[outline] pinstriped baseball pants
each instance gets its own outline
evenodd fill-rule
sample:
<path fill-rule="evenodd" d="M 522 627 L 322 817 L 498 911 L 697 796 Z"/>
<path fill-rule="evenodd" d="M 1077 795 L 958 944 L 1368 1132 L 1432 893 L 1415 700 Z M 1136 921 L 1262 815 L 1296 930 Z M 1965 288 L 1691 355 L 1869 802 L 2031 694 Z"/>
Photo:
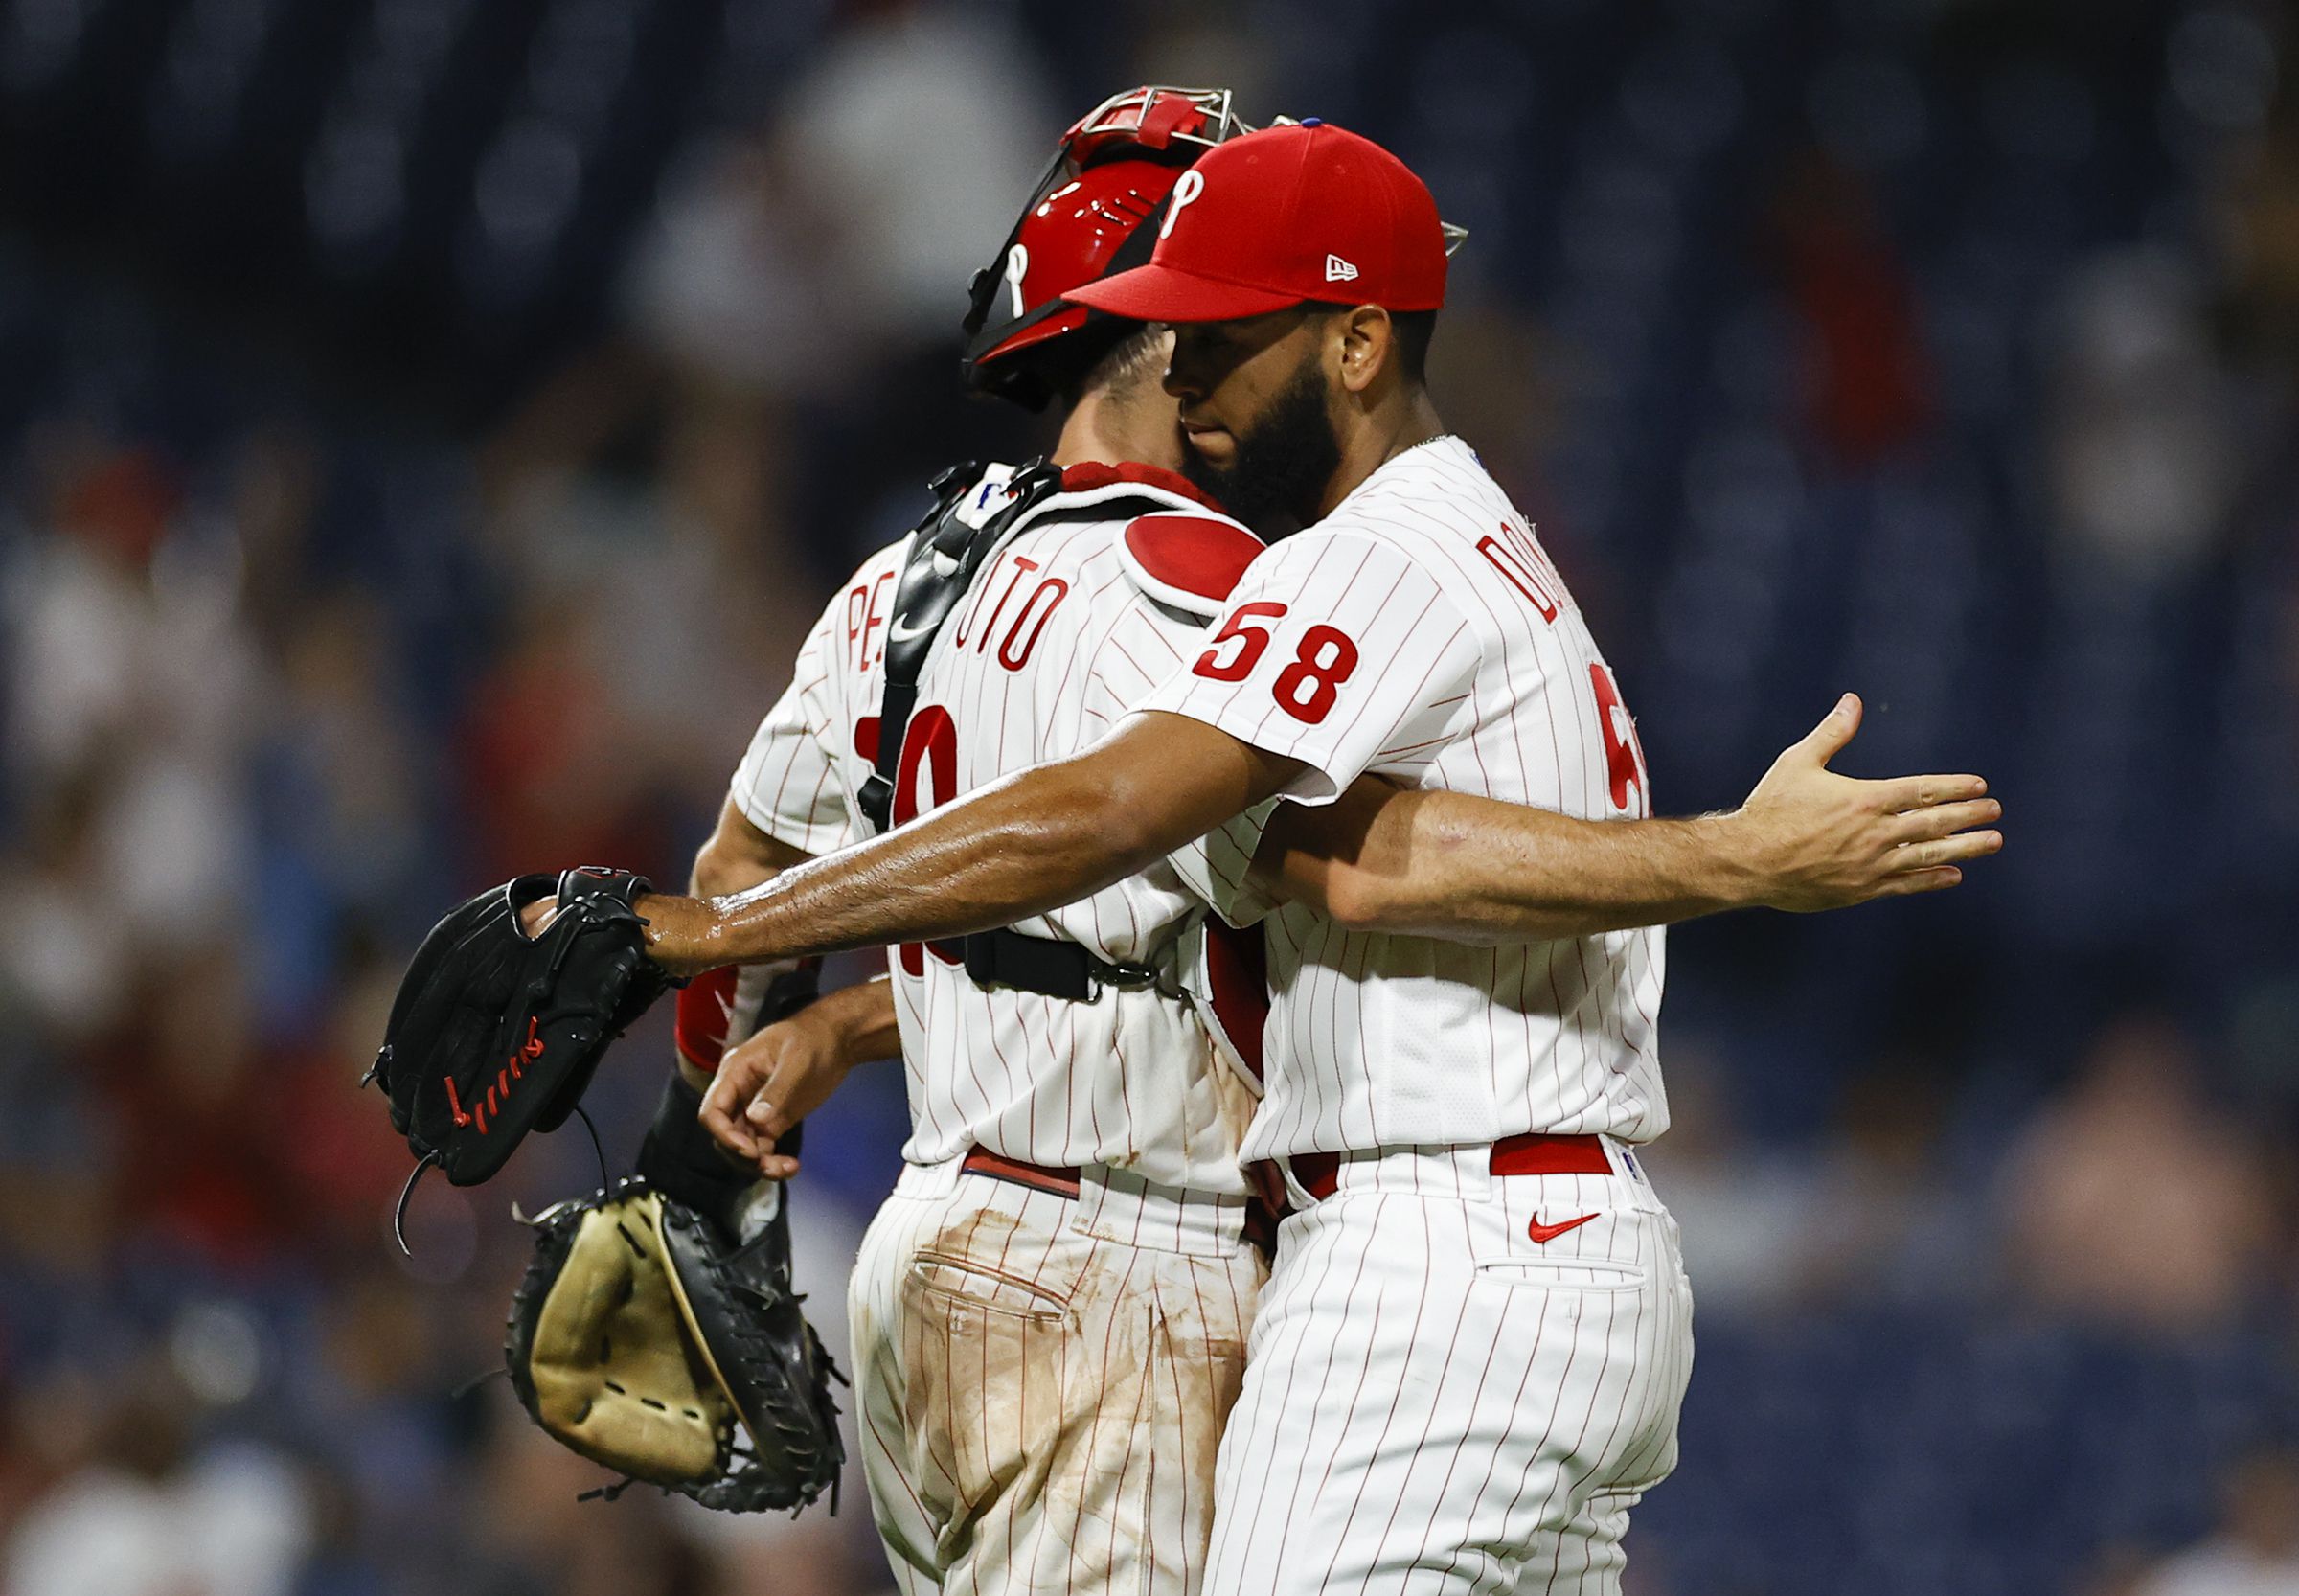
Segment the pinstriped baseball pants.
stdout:
<path fill-rule="evenodd" d="M 1491 1177 L 1486 1150 L 1423 1149 L 1344 1156 L 1335 1196 L 1288 1216 L 1253 1332 L 1244 1387 L 1220 1449 L 1207 1596 L 1611 1596 L 1619 1591 L 1628 1510 L 1674 1467 L 1677 1418 L 1692 1358 L 1690 1289 L 1681 1266 L 1675 1225 L 1625 1149 L 1609 1148 L 1613 1174 Z M 1559 1227 L 1588 1214 L 1595 1217 L 1536 1243 L 1531 1227 Z"/>
<path fill-rule="evenodd" d="M 849 1292 L 860 1448 L 876 1524 L 904 1596 L 1015 1596 L 1027 1592 L 1123 1592 L 1129 1596 L 1195 1596 L 1204 1570 L 1218 1433 L 1238 1392 L 1262 1262 L 1238 1233 L 1242 1205 L 1175 1197 L 1117 1172 L 1087 1171 L 1076 1199 L 961 1172 L 956 1162 L 908 1169 L 863 1239 Z"/>

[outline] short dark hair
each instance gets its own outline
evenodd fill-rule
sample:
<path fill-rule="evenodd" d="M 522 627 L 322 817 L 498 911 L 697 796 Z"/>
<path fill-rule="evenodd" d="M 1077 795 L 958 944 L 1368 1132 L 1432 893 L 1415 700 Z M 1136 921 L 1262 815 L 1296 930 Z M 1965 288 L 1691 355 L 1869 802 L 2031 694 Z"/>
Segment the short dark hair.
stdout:
<path fill-rule="evenodd" d="M 968 383 L 978 391 L 991 393 L 1032 411 L 1043 410 L 1051 400 L 1066 410 L 1094 389 L 1138 380 L 1145 367 L 1162 376 L 1162 361 L 1156 361 L 1158 329 L 1150 324 L 1096 313 L 1080 328 L 1045 339 L 991 360 L 973 363 L 965 369 Z"/>
<path fill-rule="evenodd" d="M 1087 393 L 1098 389 L 1129 387 L 1150 377 L 1162 377 L 1163 366 L 1161 338 L 1164 331 L 1162 325 L 1120 322 L 1116 324 L 1121 335 L 1099 351 L 1096 359 L 1058 394 L 1065 408 L 1072 407 Z"/>

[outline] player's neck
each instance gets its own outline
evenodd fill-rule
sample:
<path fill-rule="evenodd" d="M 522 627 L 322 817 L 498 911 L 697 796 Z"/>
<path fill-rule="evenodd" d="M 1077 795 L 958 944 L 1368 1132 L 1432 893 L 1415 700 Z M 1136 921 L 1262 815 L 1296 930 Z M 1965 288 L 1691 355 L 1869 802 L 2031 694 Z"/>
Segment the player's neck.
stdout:
<path fill-rule="evenodd" d="M 1153 402 L 1145 402 L 1142 395 L 1097 386 L 1083 394 L 1065 418 L 1050 459 L 1056 465 L 1140 463 L 1173 470 L 1180 469 L 1182 445 L 1172 402 L 1157 390 Z"/>
<path fill-rule="evenodd" d="M 1398 392 L 1375 409 L 1366 412 L 1340 437 L 1341 464 L 1328 484 L 1317 510 L 1318 520 L 1331 513 L 1375 471 L 1398 455 L 1444 434 L 1446 428 L 1425 391 L 1419 388 Z"/>

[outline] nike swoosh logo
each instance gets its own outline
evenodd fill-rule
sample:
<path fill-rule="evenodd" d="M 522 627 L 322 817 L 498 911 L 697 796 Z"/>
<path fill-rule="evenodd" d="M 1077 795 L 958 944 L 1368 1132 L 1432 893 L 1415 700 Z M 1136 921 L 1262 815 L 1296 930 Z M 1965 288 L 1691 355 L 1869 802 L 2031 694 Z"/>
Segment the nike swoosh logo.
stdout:
<path fill-rule="evenodd" d="M 1528 1223 L 1528 1234 L 1536 1243 L 1545 1243 L 1598 1218 L 1599 1214 L 1591 1213 L 1573 1220 L 1553 1224 L 1544 1224 L 1536 1220 Z"/>
<path fill-rule="evenodd" d="M 895 643 L 902 643 L 915 639 L 931 629 L 931 623 L 913 627 L 906 625 L 902 619 L 897 618 L 889 627 L 889 641 Z"/>

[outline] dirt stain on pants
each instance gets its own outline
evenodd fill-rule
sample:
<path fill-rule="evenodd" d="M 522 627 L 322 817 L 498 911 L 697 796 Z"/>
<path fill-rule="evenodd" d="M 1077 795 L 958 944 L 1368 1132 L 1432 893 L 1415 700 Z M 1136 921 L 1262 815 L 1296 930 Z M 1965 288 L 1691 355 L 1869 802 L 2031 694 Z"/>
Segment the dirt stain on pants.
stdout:
<path fill-rule="evenodd" d="M 863 1243 L 851 1291 L 863 1456 L 876 1520 L 904 1593 L 1125 1592 L 1129 1596 L 1193 1596 L 1204 1570 L 1219 1430 L 1241 1389 L 1245 1342 L 1263 1265 L 1250 1246 L 1185 1254 L 1081 1233 L 1070 1198 L 967 1175 L 944 1192 L 891 1197 Z"/>

